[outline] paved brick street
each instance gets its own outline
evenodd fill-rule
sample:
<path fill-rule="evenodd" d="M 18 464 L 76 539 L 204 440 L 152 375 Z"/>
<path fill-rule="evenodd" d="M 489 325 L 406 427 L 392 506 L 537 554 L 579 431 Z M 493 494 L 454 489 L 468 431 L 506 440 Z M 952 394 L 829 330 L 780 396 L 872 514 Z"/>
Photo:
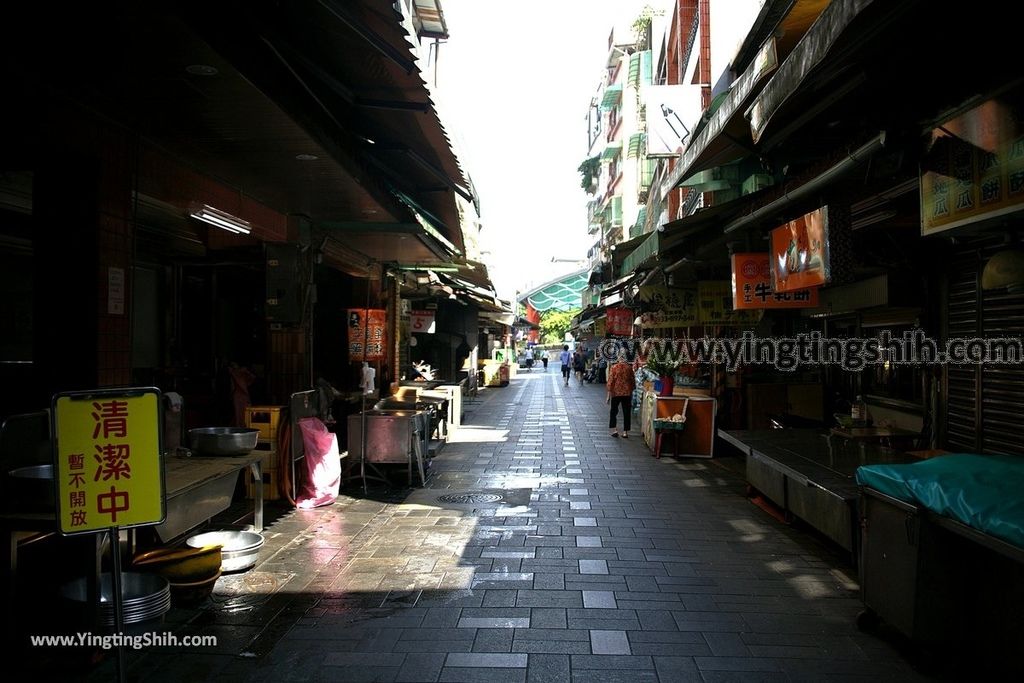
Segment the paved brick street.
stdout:
<path fill-rule="evenodd" d="M 715 461 L 653 459 L 635 431 L 629 440 L 609 438 L 603 385 L 562 386 L 557 372 L 522 374 L 506 388 L 485 390 L 467 409 L 467 423 L 431 466 L 428 487 L 381 500 L 361 499 L 361 486 L 350 488 L 332 508 L 287 513 L 269 528 L 261 564 L 247 574 L 222 578 L 212 601 L 197 612 L 171 612 L 182 621 L 178 633 L 215 634 L 221 639 L 214 650 L 154 650 L 131 667 L 142 680 L 375 681 L 602 681 L 725 681 L 916 680 L 916 674 L 892 647 L 857 630 L 853 620 L 860 608 L 853 569 L 805 533 L 782 525 L 745 499 L 742 479 Z"/>

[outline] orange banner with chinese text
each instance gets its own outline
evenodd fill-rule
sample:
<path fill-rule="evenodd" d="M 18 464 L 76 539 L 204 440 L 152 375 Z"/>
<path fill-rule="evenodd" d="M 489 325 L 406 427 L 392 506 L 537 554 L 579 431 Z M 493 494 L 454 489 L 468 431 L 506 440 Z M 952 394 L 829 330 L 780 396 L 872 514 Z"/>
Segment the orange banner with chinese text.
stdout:
<path fill-rule="evenodd" d="M 818 306 L 818 287 L 788 292 L 775 292 L 772 285 L 768 253 L 739 253 L 732 256 L 732 286 L 733 308 L 737 310 L 748 309 L 791 308 L 812 308 Z"/>
<path fill-rule="evenodd" d="M 348 309 L 348 334 L 349 358 L 351 362 L 366 361 L 379 361 L 385 359 L 387 318 L 385 309 Z M 364 343 L 367 349 L 364 354 Z"/>

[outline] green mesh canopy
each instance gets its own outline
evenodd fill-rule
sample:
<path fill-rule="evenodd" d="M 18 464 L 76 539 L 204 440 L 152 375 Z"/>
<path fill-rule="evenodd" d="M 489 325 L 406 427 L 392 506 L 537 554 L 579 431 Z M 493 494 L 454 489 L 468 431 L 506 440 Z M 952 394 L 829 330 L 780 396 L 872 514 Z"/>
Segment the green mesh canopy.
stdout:
<path fill-rule="evenodd" d="M 539 312 L 554 310 L 562 311 L 581 307 L 581 292 L 587 287 L 588 273 L 584 270 L 553 280 L 519 296 L 519 303 L 528 303 Z"/>

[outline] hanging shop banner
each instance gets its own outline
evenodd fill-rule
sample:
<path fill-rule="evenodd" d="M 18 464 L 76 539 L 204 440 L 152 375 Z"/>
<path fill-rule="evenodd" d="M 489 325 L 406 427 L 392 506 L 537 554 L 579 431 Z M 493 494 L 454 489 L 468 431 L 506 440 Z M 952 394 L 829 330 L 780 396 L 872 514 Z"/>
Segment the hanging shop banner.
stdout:
<path fill-rule="evenodd" d="M 607 331 L 606 322 L 605 318 L 597 318 L 594 322 L 594 336 L 598 338 L 605 338 Z"/>
<path fill-rule="evenodd" d="M 621 336 L 631 336 L 634 316 L 632 310 L 624 308 L 608 308 L 606 311 L 606 331 L 608 335 Z"/>
<path fill-rule="evenodd" d="M 364 361 L 378 361 L 385 360 L 386 311 L 382 309 L 348 309 L 348 330 L 349 360 L 353 362 Z M 364 342 L 366 346 L 366 351 L 364 355 Z"/>
<path fill-rule="evenodd" d="M 732 283 L 727 280 L 698 282 L 698 297 L 699 320 L 702 325 L 729 325 L 742 326 L 755 325 L 763 315 L 762 311 L 754 309 L 735 309 L 733 304 Z"/>
<path fill-rule="evenodd" d="M 161 395 L 157 388 L 131 388 L 57 394 L 52 401 L 55 487 L 57 518 L 60 532 L 65 535 L 93 532 L 114 527 L 125 528 L 159 524 L 165 520 L 165 495 L 160 435 Z"/>
<path fill-rule="evenodd" d="M 750 309 L 791 308 L 812 308 L 818 306 L 818 288 L 810 288 L 787 292 L 776 292 L 773 288 L 768 253 L 740 253 L 732 255 L 732 275 L 731 292 L 733 308 L 737 310 Z"/>
<path fill-rule="evenodd" d="M 830 267 L 828 241 L 828 206 L 813 211 L 771 231 L 770 244 L 770 263 L 773 289 L 777 292 L 792 292 L 796 290 L 826 284 L 830 278 Z"/>
<path fill-rule="evenodd" d="M 699 310 L 697 306 L 697 287 L 678 288 L 661 285 L 640 286 L 639 295 L 642 305 L 641 328 L 650 329 L 693 326 L 699 323 Z"/>
<path fill-rule="evenodd" d="M 434 334 L 436 325 L 435 317 L 436 311 L 430 310 L 412 310 L 409 315 L 410 325 L 410 331 L 413 333 L 425 333 Z"/>
<path fill-rule="evenodd" d="M 921 233 L 926 236 L 962 225 L 1024 209 L 1024 126 L 1019 121 L 1019 113 L 1007 102 L 994 98 L 932 130 L 930 148 L 922 165 L 920 180 Z"/>

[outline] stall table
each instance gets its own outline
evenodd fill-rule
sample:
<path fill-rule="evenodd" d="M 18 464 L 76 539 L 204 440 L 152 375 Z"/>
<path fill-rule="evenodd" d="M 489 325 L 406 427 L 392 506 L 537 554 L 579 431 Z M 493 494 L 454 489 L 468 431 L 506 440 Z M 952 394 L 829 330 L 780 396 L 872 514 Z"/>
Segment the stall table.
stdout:
<path fill-rule="evenodd" d="M 856 509 L 859 496 L 859 488 L 854 478 L 857 467 L 868 464 L 895 464 L 918 461 L 913 455 L 860 440 L 843 439 L 820 429 L 763 429 L 759 430 L 718 430 L 719 437 L 742 451 L 746 458 L 746 476 L 748 484 L 789 514 L 803 520 L 855 556 L 859 538 Z"/>
<path fill-rule="evenodd" d="M 264 451 L 253 451 L 246 455 L 209 457 L 165 457 L 166 520 L 154 528 L 158 536 L 165 542 L 182 534 L 230 507 L 239 473 L 248 467 L 258 482 L 262 480 L 261 461 Z M 28 533 L 53 535 L 58 532 L 55 512 L 20 512 L 16 510 L 0 513 L 0 525 L 7 536 L 5 548 L 9 595 L 15 596 L 17 580 L 17 564 L 19 543 Z M 254 502 L 254 528 L 262 532 L 263 524 L 262 486 L 257 486 Z M 99 569 L 100 534 L 97 534 L 95 567 Z"/>

